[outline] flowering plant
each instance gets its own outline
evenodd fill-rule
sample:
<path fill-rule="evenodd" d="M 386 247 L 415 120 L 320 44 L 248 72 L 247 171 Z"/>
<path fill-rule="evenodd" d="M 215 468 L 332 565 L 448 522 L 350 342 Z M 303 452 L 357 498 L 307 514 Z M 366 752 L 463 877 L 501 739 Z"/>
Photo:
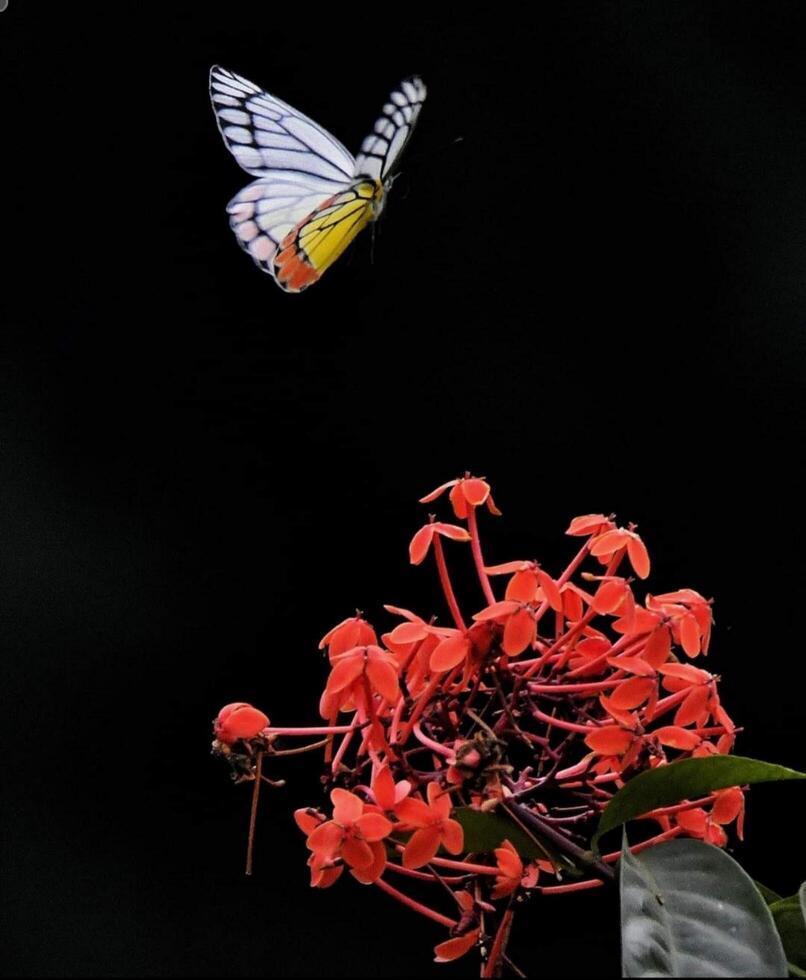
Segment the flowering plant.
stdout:
<path fill-rule="evenodd" d="M 498 976 L 513 965 L 506 951 L 515 913 L 529 896 L 559 896 L 612 883 L 619 862 L 640 878 L 639 855 L 677 838 L 691 838 L 709 851 L 726 846 L 731 832 L 742 838 L 746 784 L 767 779 L 798 777 L 790 770 L 760 775 L 730 756 L 739 730 L 721 703 L 717 676 L 705 669 L 713 625 L 711 602 L 689 587 L 661 594 L 638 591 L 651 572 L 648 551 L 634 525 L 619 526 L 612 515 L 592 514 L 574 518 L 565 532 L 580 543 L 565 568 L 558 572 L 526 557 L 491 566 L 484 561 L 478 523 L 479 511 L 500 515 L 486 480 L 468 474 L 439 487 L 420 501 L 428 505 L 447 495 L 456 523 L 431 518 L 412 538 L 408 555 L 415 566 L 433 558 L 451 622 L 386 605 L 393 622 L 382 635 L 360 612 L 331 629 L 321 641 L 330 669 L 318 707 L 325 724 L 305 727 L 273 726 L 266 714 L 246 702 L 226 705 L 215 720 L 213 751 L 229 760 L 235 780 L 255 783 L 247 867 L 250 871 L 255 809 L 261 783 L 276 784 L 263 773 L 264 764 L 301 751 L 322 751 L 330 804 L 299 809 L 294 818 L 306 838 L 312 887 L 329 888 L 346 872 L 446 929 L 433 954 L 438 962 L 450 961 L 480 949 L 482 976 Z M 468 546 L 483 600 L 470 615 L 454 589 L 445 552 Z M 641 841 L 604 854 L 597 849 L 600 833 L 638 817 Z M 434 884 L 434 902 L 423 902 L 406 891 L 413 881 Z M 281 747 L 289 736 L 318 740 L 290 750 Z"/>

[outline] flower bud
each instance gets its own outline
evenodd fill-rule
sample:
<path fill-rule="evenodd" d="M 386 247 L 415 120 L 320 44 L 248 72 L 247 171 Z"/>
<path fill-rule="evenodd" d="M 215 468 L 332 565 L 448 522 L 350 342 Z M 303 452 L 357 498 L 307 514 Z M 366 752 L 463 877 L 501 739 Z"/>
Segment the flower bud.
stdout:
<path fill-rule="evenodd" d="M 258 735 L 270 723 L 267 715 L 247 703 L 237 702 L 229 704 L 222 708 L 214 722 L 214 733 L 219 741 L 226 744 L 231 744 L 240 739 L 249 739 Z"/>

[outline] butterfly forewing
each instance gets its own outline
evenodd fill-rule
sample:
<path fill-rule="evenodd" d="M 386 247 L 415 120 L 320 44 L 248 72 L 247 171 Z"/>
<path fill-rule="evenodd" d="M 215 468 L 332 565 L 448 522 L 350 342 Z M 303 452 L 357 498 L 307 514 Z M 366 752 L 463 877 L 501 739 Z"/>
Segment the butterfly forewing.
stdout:
<path fill-rule="evenodd" d="M 365 138 L 356 160 L 356 173 L 369 176 L 383 181 L 391 174 L 398 159 L 413 130 L 427 93 L 425 85 L 419 77 L 414 76 L 403 81 L 397 89 L 392 92 L 370 135 Z"/>
<path fill-rule="evenodd" d="M 289 174 L 317 177 L 331 182 L 334 193 L 340 185 L 349 184 L 355 175 L 355 160 L 346 148 L 334 137 L 308 117 L 260 89 L 249 81 L 222 68 L 213 67 L 210 79 L 211 98 L 221 132 L 226 144 L 244 170 L 256 176 L 281 178 Z"/>

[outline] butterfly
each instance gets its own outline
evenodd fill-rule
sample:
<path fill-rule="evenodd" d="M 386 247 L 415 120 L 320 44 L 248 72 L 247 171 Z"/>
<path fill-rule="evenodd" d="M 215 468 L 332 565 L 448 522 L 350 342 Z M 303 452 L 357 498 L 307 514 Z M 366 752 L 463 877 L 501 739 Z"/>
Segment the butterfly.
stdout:
<path fill-rule="evenodd" d="M 286 292 L 300 292 L 318 280 L 365 226 L 379 217 L 394 178 L 394 167 L 413 130 L 426 95 L 426 87 L 418 76 L 405 79 L 391 94 L 371 134 L 366 137 L 356 158 L 333 136 L 305 115 L 238 75 L 215 65 L 210 73 L 210 94 L 219 129 L 226 145 L 242 168 L 258 178 L 241 190 L 227 205 L 231 226 L 238 241 L 262 270 L 269 273 Z"/>

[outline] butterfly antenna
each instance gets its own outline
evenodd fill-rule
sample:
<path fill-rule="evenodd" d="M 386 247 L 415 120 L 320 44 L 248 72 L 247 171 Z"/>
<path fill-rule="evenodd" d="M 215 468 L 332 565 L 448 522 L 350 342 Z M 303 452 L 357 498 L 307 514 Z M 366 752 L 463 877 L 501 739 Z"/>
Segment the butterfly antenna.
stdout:
<path fill-rule="evenodd" d="M 424 159 L 430 160 L 435 156 L 451 149 L 458 144 L 464 142 L 464 136 L 458 136 L 453 139 L 434 148 L 427 151 L 422 151 L 419 153 L 407 157 L 407 164 L 415 163 Z"/>

